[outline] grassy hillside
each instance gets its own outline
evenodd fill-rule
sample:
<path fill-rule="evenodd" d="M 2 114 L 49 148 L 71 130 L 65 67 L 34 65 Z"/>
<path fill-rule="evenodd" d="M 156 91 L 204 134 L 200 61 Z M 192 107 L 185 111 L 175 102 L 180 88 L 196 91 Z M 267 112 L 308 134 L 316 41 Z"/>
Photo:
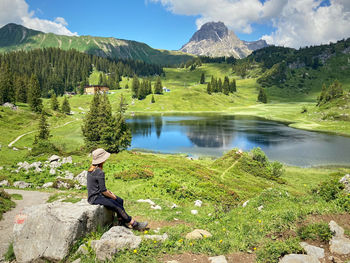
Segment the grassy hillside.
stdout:
<path fill-rule="evenodd" d="M 192 58 L 192 56 L 181 52 L 154 49 L 143 43 L 134 41 L 118 39 L 110 37 L 76 36 L 72 36 L 56 35 L 52 33 L 45 33 L 29 29 L 19 25 L 13 24 L 9 24 L 0 29 L 0 52 L 6 52 L 20 50 L 29 50 L 41 48 L 54 47 L 60 48 L 65 50 L 74 49 L 83 52 L 113 59 L 126 59 L 141 60 L 147 62 L 165 65 L 180 64 Z"/>

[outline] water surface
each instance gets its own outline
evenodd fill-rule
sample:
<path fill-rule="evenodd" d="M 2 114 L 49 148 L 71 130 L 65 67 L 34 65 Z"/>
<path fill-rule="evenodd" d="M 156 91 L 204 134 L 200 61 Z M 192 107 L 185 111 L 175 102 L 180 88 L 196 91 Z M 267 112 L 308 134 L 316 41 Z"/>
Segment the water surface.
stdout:
<path fill-rule="evenodd" d="M 307 166 L 333 164 L 346 165 L 350 165 L 350 138 L 322 133 L 307 131 L 291 128 L 281 123 L 266 120 L 254 117 L 240 116 L 210 115 L 212 116 L 136 116 L 127 120 L 133 134 L 131 149 L 142 149 L 165 153 L 184 153 L 193 156 L 211 156 L 220 157 L 224 153 L 236 147 L 246 151 L 250 150 L 255 147 L 261 147 L 271 160 L 277 160 L 290 165 Z"/>

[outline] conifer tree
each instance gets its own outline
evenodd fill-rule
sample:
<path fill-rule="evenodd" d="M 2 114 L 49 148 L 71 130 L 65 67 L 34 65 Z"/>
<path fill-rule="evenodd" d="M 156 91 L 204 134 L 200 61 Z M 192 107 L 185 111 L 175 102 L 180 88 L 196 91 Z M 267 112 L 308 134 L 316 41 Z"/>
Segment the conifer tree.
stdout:
<path fill-rule="evenodd" d="M 132 92 L 132 96 L 133 98 L 137 98 L 138 94 L 138 91 L 140 87 L 140 83 L 138 78 L 135 74 L 132 81 L 132 88 L 131 86 Z"/>
<path fill-rule="evenodd" d="M 51 109 L 55 111 L 57 111 L 59 109 L 59 105 L 56 94 L 54 92 L 51 97 Z"/>
<path fill-rule="evenodd" d="M 1 105 L 6 102 L 9 102 L 14 103 L 15 101 L 15 91 L 13 83 L 13 77 L 8 66 L 6 64 L 1 67 L 0 72 L 0 105 Z"/>
<path fill-rule="evenodd" d="M 27 91 L 26 84 L 28 81 L 29 80 L 25 77 L 27 76 L 17 76 L 14 81 L 15 90 L 16 96 L 16 100 L 17 102 L 21 102 L 26 103 L 27 101 Z"/>
<path fill-rule="evenodd" d="M 230 84 L 230 92 L 232 93 L 237 91 L 236 86 L 236 80 L 234 79 L 233 78 Z"/>
<path fill-rule="evenodd" d="M 222 92 L 222 81 L 220 77 L 217 84 L 217 92 Z"/>
<path fill-rule="evenodd" d="M 200 84 L 204 84 L 205 82 L 205 76 L 203 72 L 201 75 L 200 82 Z"/>
<path fill-rule="evenodd" d="M 41 94 L 39 82 L 36 76 L 36 75 L 33 74 L 29 82 L 28 89 L 28 100 L 31 110 L 38 113 L 42 111 L 43 106 L 42 105 Z"/>
<path fill-rule="evenodd" d="M 90 109 L 88 113 L 87 113 L 83 122 L 82 129 L 83 134 L 86 146 L 87 145 L 91 149 L 97 146 L 100 140 L 100 121 L 99 117 L 100 97 L 101 96 L 99 93 L 95 93 L 90 105 Z"/>
<path fill-rule="evenodd" d="M 100 73 L 99 76 L 98 85 L 101 86 L 103 85 L 103 80 L 102 73 Z"/>
<path fill-rule="evenodd" d="M 129 87 L 128 82 L 125 86 L 125 89 L 129 89 Z"/>
<path fill-rule="evenodd" d="M 163 94 L 163 88 L 160 77 L 158 76 L 156 80 L 156 82 L 154 88 L 154 94 Z"/>
<path fill-rule="evenodd" d="M 226 95 L 229 95 L 230 89 L 229 84 L 230 86 L 229 82 L 229 78 L 226 76 L 225 75 L 222 91 L 223 89 L 223 93 Z"/>
<path fill-rule="evenodd" d="M 258 101 L 263 103 L 267 103 L 267 96 L 266 91 L 262 88 L 260 88 L 258 96 Z"/>
<path fill-rule="evenodd" d="M 152 104 L 155 103 L 154 95 L 152 94 L 151 102 Z"/>
<path fill-rule="evenodd" d="M 212 83 L 208 82 L 207 87 L 207 93 L 210 94 L 212 93 L 211 84 Z"/>
<path fill-rule="evenodd" d="M 46 114 L 44 110 L 43 109 L 40 115 L 38 131 L 39 129 L 39 131 L 36 137 L 36 140 L 34 141 L 41 140 L 48 140 L 50 136 L 49 126 L 46 119 Z"/>
<path fill-rule="evenodd" d="M 66 114 L 70 114 L 70 110 L 71 111 L 69 102 L 66 96 L 64 96 L 64 99 L 62 103 L 61 110 L 62 112 Z"/>
<path fill-rule="evenodd" d="M 215 77 L 213 76 L 212 75 L 211 82 L 211 86 L 210 84 L 211 90 L 211 92 L 218 92 L 217 85 L 217 81 Z"/>
<path fill-rule="evenodd" d="M 151 80 L 148 80 L 147 85 L 147 95 L 152 94 L 152 85 Z"/>

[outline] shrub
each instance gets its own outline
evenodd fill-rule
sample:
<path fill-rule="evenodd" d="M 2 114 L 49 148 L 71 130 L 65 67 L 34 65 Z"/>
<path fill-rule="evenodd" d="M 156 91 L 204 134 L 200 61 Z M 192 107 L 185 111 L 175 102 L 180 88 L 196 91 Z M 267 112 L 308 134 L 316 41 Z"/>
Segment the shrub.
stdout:
<path fill-rule="evenodd" d="M 340 192 L 344 189 L 344 185 L 340 183 L 337 179 L 331 179 L 333 180 L 323 182 L 316 188 L 311 191 L 316 194 L 317 194 L 321 197 L 326 201 L 329 202 L 327 201 L 335 200 Z"/>
<path fill-rule="evenodd" d="M 43 153 L 48 153 L 50 154 L 57 153 L 55 154 L 60 153 L 59 149 L 52 143 L 50 141 L 46 140 L 37 140 L 35 144 L 33 144 L 33 147 L 31 151 L 31 155 L 36 156 Z"/>
<path fill-rule="evenodd" d="M 115 178 L 118 179 L 126 180 L 145 179 L 152 178 L 154 175 L 152 171 L 148 169 L 142 168 L 135 168 L 127 170 L 115 174 Z"/>
<path fill-rule="evenodd" d="M 266 155 L 261 149 L 260 147 L 257 147 L 251 150 L 252 159 L 261 163 L 264 164 L 268 161 L 268 159 Z"/>
<path fill-rule="evenodd" d="M 341 207 L 347 212 L 349 213 L 350 211 L 350 194 L 346 193 L 339 193 L 336 200 L 336 204 Z"/>
<path fill-rule="evenodd" d="M 271 163 L 271 168 L 272 176 L 276 178 L 281 177 L 284 171 L 283 165 L 279 162 L 276 161 Z"/>
<path fill-rule="evenodd" d="M 11 196 L 2 189 L 0 189 L 0 221 L 2 218 L 2 214 L 7 211 L 11 209 L 13 207 L 15 207 L 15 203 L 11 200 Z"/>
<path fill-rule="evenodd" d="M 311 224 L 300 227 L 297 231 L 299 237 L 304 240 L 310 239 L 312 240 L 316 240 L 328 242 L 332 237 L 332 233 L 327 223 L 314 223 L 316 224 Z"/>
<path fill-rule="evenodd" d="M 295 238 L 291 238 L 284 241 L 279 241 L 269 242 L 262 247 L 262 248 L 257 251 L 257 260 L 258 262 L 269 263 L 274 263 L 274 262 L 278 263 L 280 258 L 288 254 L 293 254 L 291 253 L 300 254 L 304 252 L 299 243 L 299 239 Z"/>

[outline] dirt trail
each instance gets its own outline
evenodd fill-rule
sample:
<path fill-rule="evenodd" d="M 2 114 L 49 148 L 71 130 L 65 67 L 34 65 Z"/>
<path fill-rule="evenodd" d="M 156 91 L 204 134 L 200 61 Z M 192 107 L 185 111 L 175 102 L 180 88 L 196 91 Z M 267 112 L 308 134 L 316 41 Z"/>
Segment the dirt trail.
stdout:
<path fill-rule="evenodd" d="M 0 262 L 4 254 L 7 251 L 8 247 L 12 240 L 13 236 L 13 228 L 15 217 L 18 214 L 26 207 L 46 203 L 51 193 L 40 192 L 36 191 L 29 191 L 13 189 L 5 189 L 6 192 L 10 194 L 20 194 L 23 196 L 23 200 L 14 200 L 16 203 L 16 207 L 9 211 L 3 214 L 3 218 L 0 222 Z"/>

